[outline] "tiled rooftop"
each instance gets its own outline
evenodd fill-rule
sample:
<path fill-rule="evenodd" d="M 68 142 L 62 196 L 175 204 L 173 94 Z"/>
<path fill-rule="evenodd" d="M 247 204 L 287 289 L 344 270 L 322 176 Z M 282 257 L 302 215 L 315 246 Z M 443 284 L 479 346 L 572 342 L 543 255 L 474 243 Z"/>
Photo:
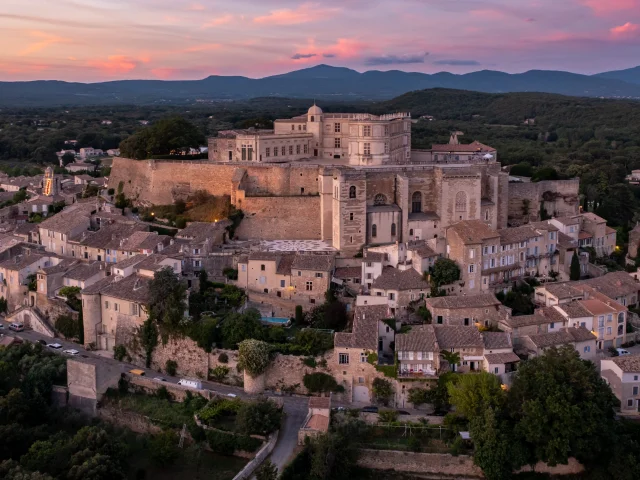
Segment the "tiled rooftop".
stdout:
<path fill-rule="evenodd" d="M 628 373 L 633 373 L 640 372 L 640 355 L 626 355 L 609 358 L 606 359 L 613 361 L 623 372 Z"/>
<path fill-rule="evenodd" d="M 475 347 L 484 348 L 484 342 L 481 334 L 476 327 L 472 326 L 468 327 L 464 326 L 438 325 L 433 325 L 438 344 L 441 349 Z"/>
<path fill-rule="evenodd" d="M 512 349 L 513 346 L 511 338 L 511 334 L 506 332 L 481 332 L 481 334 L 484 344 L 485 349 L 489 350 L 506 349 Z"/>
<path fill-rule="evenodd" d="M 401 334 L 397 334 L 395 338 L 396 343 L 395 347 L 396 351 L 416 351 L 431 352 L 435 351 L 438 347 L 433 325 L 418 325 L 420 326 L 415 326 L 407 333 Z"/>
<path fill-rule="evenodd" d="M 352 333 L 339 332 L 335 334 L 334 343 L 336 347 L 344 347 L 364 349 L 377 352 L 378 348 L 378 321 L 387 318 L 391 317 L 387 305 L 372 305 L 370 306 L 356 306 L 354 309 L 354 315 Z"/>
<path fill-rule="evenodd" d="M 434 308 L 454 309 L 459 308 L 473 308 L 492 307 L 500 305 L 501 303 L 492 292 L 487 294 L 468 295 L 460 296 L 455 296 L 433 297 L 426 299 L 426 304 Z"/>
<path fill-rule="evenodd" d="M 505 352 L 503 353 L 495 353 L 485 354 L 484 357 L 490 365 L 491 364 L 496 365 L 510 363 L 519 362 L 520 358 L 513 352 Z"/>
<path fill-rule="evenodd" d="M 467 220 L 456 223 L 447 229 L 447 237 L 450 232 L 455 232 L 464 243 L 469 244 L 473 244 L 482 243 L 483 241 L 495 238 L 499 238 L 499 234 L 485 223 L 479 220 Z"/>
<path fill-rule="evenodd" d="M 149 301 L 149 287 L 150 279 L 136 275 L 131 275 L 122 279 L 121 277 L 111 276 L 105 278 L 86 288 L 82 292 L 83 294 L 94 295 L 99 294 L 133 302 L 145 304 Z"/>
<path fill-rule="evenodd" d="M 424 277 L 412 268 L 403 271 L 390 267 L 385 267 L 381 275 L 374 280 L 371 288 L 375 289 L 390 290 L 396 290 L 400 291 L 407 290 L 426 290 L 430 288 L 429 283 L 422 278 Z"/>

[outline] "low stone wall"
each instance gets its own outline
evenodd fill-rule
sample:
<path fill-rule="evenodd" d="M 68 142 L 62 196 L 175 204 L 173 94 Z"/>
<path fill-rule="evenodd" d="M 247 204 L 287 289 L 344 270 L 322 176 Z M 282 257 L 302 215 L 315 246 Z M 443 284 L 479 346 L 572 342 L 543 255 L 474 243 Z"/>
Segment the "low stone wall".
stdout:
<path fill-rule="evenodd" d="M 98 417 L 107 422 L 133 431 L 142 434 L 157 434 L 162 432 L 162 428 L 156 425 L 154 425 L 148 417 L 132 412 L 110 407 L 98 408 L 97 413 Z"/>
<path fill-rule="evenodd" d="M 242 480 L 250 478 L 254 472 L 272 452 L 277 442 L 279 431 L 275 431 L 270 437 L 267 443 L 260 449 L 252 460 L 235 476 L 233 480 Z"/>
<path fill-rule="evenodd" d="M 454 456 L 449 454 L 437 454 L 382 450 L 361 449 L 357 464 L 363 467 L 376 470 L 392 470 L 401 472 L 448 475 L 457 478 L 484 478 L 483 472 L 473 461 L 473 457 L 465 455 Z M 571 475 L 578 474 L 584 471 L 584 466 L 574 458 L 570 458 L 567 465 L 559 465 L 552 467 L 539 461 L 534 468 L 528 466 L 521 469 L 516 473 L 534 471 L 538 473 L 546 473 L 552 475 Z"/>
<path fill-rule="evenodd" d="M 139 389 L 146 393 L 154 394 L 159 388 L 164 387 L 174 398 L 174 400 L 180 402 L 184 400 L 189 392 L 193 395 L 200 395 L 209 400 L 217 395 L 208 390 L 198 390 L 171 383 L 157 381 L 149 378 L 131 375 L 127 375 L 130 385 L 132 385 L 134 389 Z"/>
<path fill-rule="evenodd" d="M 357 464 L 363 467 L 376 470 L 394 470 L 400 472 L 443 474 L 458 477 L 469 477 L 484 478 L 482 470 L 473 463 L 472 457 L 464 455 L 455 457 L 447 454 L 435 454 L 376 450 L 362 449 Z"/>

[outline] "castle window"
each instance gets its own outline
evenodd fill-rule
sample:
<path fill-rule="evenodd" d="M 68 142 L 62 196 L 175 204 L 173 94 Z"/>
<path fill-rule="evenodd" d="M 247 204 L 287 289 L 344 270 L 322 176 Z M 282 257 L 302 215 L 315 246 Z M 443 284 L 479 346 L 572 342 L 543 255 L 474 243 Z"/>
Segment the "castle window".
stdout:
<path fill-rule="evenodd" d="M 396 225 L 397 224 L 393 223 L 391 225 L 391 236 L 396 236 Z"/>
<path fill-rule="evenodd" d="M 301 152 L 301 148 L 299 144 L 297 145 L 296 146 L 296 154 L 298 154 L 298 156 Z"/>
<path fill-rule="evenodd" d="M 371 155 L 371 147 L 370 143 L 364 143 L 363 148 L 363 154 L 366 155 Z"/>
<path fill-rule="evenodd" d="M 341 124 L 339 123 L 335 123 L 334 126 L 334 132 L 336 133 L 340 133 L 341 131 Z"/>
<path fill-rule="evenodd" d="M 304 146 L 304 154 L 307 154 L 308 152 L 308 146 L 306 143 Z"/>
<path fill-rule="evenodd" d="M 349 191 L 349 198 L 356 198 L 356 187 L 354 186 L 350 186 Z"/>
<path fill-rule="evenodd" d="M 466 212 L 467 208 L 467 197 L 465 192 L 461 191 L 456 194 L 455 199 L 455 211 L 458 212 Z"/>
<path fill-rule="evenodd" d="M 354 215 L 355 214 L 351 213 L 349 215 L 349 220 L 352 221 L 354 220 Z"/>
<path fill-rule="evenodd" d="M 409 230 L 409 235 L 412 236 L 413 236 L 414 232 L 414 230 L 412 229 Z"/>
<path fill-rule="evenodd" d="M 372 226 L 372 232 L 371 234 L 373 238 L 377 237 L 377 226 L 378 225 L 374 224 Z"/>
<path fill-rule="evenodd" d="M 295 131 L 295 125 L 291 125 L 291 130 L 294 131 Z"/>
<path fill-rule="evenodd" d="M 311 116 L 310 121 L 313 122 L 315 121 L 315 117 L 313 116 Z"/>
<path fill-rule="evenodd" d="M 371 135 L 371 126 L 367 125 L 368 126 L 363 126 L 363 136 L 366 137 L 370 137 Z"/>
<path fill-rule="evenodd" d="M 279 152 L 279 151 L 278 147 L 274 147 L 274 156 L 277 157 Z"/>
<path fill-rule="evenodd" d="M 293 155 L 293 146 L 289 146 L 289 155 Z"/>
<path fill-rule="evenodd" d="M 267 147 L 265 150 L 265 155 L 266 157 L 270 157 L 270 151 L 271 149 Z"/>
<path fill-rule="evenodd" d="M 377 194 L 374 198 L 374 205 L 386 205 L 387 201 L 386 196 L 382 194 Z"/>
<path fill-rule="evenodd" d="M 337 148 L 341 148 L 341 138 L 338 137 L 334 139 L 334 147 Z"/>
<path fill-rule="evenodd" d="M 306 125 L 307 124 L 303 125 L 303 131 L 306 131 Z"/>
<path fill-rule="evenodd" d="M 412 213 L 420 213 L 422 210 L 422 196 L 421 192 L 415 192 L 412 196 Z"/>
<path fill-rule="evenodd" d="M 485 211 L 485 220 L 488 221 L 489 219 L 489 211 L 487 211 L 489 210 Z"/>
<path fill-rule="evenodd" d="M 384 147 L 384 153 L 387 154 L 389 153 L 389 143 L 387 142 L 385 142 Z"/>

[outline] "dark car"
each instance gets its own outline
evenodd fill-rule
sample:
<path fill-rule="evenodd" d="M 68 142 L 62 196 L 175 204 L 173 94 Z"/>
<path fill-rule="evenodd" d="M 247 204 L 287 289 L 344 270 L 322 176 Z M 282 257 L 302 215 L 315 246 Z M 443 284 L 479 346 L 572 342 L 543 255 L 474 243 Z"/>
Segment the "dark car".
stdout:
<path fill-rule="evenodd" d="M 400 415 L 412 415 L 408 412 L 403 410 L 397 410 L 397 413 Z"/>
<path fill-rule="evenodd" d="M 377 406 L 375 406 L 371 405 L 371 406 L 362 407 L 361 412 L 368 413 L 378 413 L 379 409 Z"/>
<path fill-rule="evenodd" d="M 435 410 L 434 412 L 429 415 L 433 416 L 446 416 L 448 412 L 443 410 Z"/>
<path fill-rule="evenodd" d="M 41 339 L 35 340 L 38 341 L 36 342 L 44 346 L 48 345 L 47 344 L 47 342 Z"/>

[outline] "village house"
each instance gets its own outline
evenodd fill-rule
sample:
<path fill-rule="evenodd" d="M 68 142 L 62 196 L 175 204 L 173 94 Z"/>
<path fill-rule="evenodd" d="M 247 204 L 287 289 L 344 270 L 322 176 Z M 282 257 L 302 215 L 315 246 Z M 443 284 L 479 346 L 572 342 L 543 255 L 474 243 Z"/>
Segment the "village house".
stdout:
<path fill-rule="evenodd" d="M 558 331 L 568 326 L 568 320 L 560 310 L 552 306 L 538 308 L 530 315 L 511 316 L 504 318 L 499 322 L 498 327 L 503 331 L 511 333 L 513 337 L 514 344 L 518 345 L 522 343 L 521 338 L 530 335 L 534 335 Z"/>
<path fill-rule="evenodd" d="M 75 258 L 93 261 L 103 261 L 107 263 L 114 264 L 121 259 L 129 256 L 129 251 L 122 249 L 122 246 L 131 235 L 135 232 L 147 231 L 149 227 L 145 224 L 133 221 L 110 223 L 103 222 L 101 227 L 96 231 L 84 230 L 70 239 L 68 243 L 67 254 Z"/>
<path fill-rule="evenodd" d="M 326 397 L 309 397 L 308 413 L 298 433 L 298 445 L 304 445 L 307 438 L 313 439 L 328 432 L 329 428 L 331 413 L 331 396 Z"/>
<path fill-rule="evenodd" d="M 64 256 L 65 255 L 71 255 L 70 241 L 78 237 L 89 229 L 91 225 L 90 212 L 85 208 L 77 208 L 74 206 L 48 218 L 39 224 L 39 233 L 40 243 L 44 246 L 46 251 Z"/>
<path fill-rule="evenodd" d="M 386 362 L 392 364 L 393 360 L 389 358 L 391 353 L 391 343 L 394 337 L 394 331 L 384 320 L 389 318 L 390 314 L 387 305 L 372 305 L 368 306 L 355 306 L 352 333 L 338 332 L 334 334 L 334 361 L 337 365 L 336 369 L 340 371 L 336 378 L 345 388 L 345 398 L 352 402 L 370 402 L 372 383 L 375 377 L 379 376 L 374 366 L 369 361 L 369 355 L 376 354 L 376 362 Z"/>
<path fill-rule="evenodd" d="M 422 275 L 412 268 L 405 270 L 401 270 L 390 267 L 385 267 L 381 275 L 374 280 L 370 288 L 370 295 L 386 297 L 388 301 L 388 305 L 393 316 L 404 314 L 411 305 L 416 305 L 419 301 L 424 299 L 430 292 L 430 284 L 424 279 Z"/>
<path fill-rule="evenodd" d="M 431 315 L 432 323 L 444 325 L 488 327 L 489 326 L 496 326 L 504 319 L 510 317 L 510 309 L 503 306 L 493 293 L 471 295 L 435 297 L 426 299 L 425 304 Z"/>
<path fill-rule="evenodd" d="M 37 270 L 51 266 L 60 260 L 57 256 L 44 253 L 39 253 L 35 251 L 27 250 L 24 253 L 0 262 L 0 296 L 4 297 L 8 302 L 9 312 L 28 302 L 29 283 L 33 280 L 35 284 Z"/>
<path fill-rule="evenodd" d="M 560 347 L 566 345 L 571 345 L 579 354 L 582 359 L 587 360 L 595 361 L 597 349 L 597 337 L 584 327 L 570 327 L 557 331 L 532 335 L 522 336 L 516 348 L 516 352 L 521 356 L 525 358 L 530 358 L 544 354 L 545 350 L 554 347 Z"/>
<path fill-rule="evenodd" d="M 606 220 L 591 212 L 587 212 L 571 216 L 554 218 L 547 222 L 558 228 L 563 234 L 567 235 L 577 242 L 579 247 L 584 248 L 593 248 L 597 256 L 606 256 L 612 254 L 616 247 L 616 231 L 606 225 Z"/>
<path fill-rule="evenodd" d="M 232 223 L 227 219 L 213 223 L 203 222 L 192 222 L 175 235 L 172 251 L 182 253 L 184 257 L 183 272 L 190 282 L 198 276 L 201 271 L 205 270 L 210 277 L 221 277 L 224 269 L 233 267 L 232 256 L 221 249 L 227 234 L 226 228 Z"/>
<path fill-rule="evenodd" d="M 628 355 L 601 359 L 600 364 L 601 376 L 609 385 L 613 392 L 620 402 L 620 409 L 622 414 L 631 414 L 636 415 L 640 414 L 640 355 Z"/>

